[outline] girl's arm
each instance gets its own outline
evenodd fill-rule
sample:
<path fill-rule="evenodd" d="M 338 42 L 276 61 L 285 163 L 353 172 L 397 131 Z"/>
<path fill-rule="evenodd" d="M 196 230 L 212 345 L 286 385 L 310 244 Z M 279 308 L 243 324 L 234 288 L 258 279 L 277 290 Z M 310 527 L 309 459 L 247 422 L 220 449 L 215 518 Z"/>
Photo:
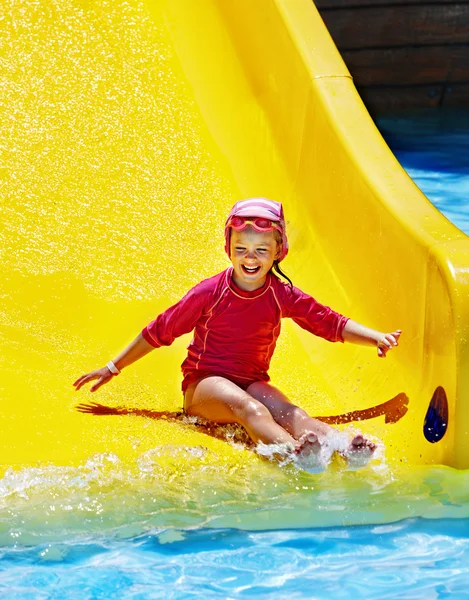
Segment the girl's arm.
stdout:
<path fill-rule="evenodd" d="M 295 287 L 289 290 L 283 285 L 277 285 L 276 289 L 282 305 L 282 316 L 291 318 L 304 329 L 316 335 L 332 342 L 344 341 L 367 345 L 372 345 L 377 347 L 378 356 L 384 358 L 389 350 L 398 345 L 398 341 L 402 330 L 397 330 L 391 333 L 382 333 L 364 326 L 334 311 L 329 307 L 321 304 L 312 297 Z"/>
<path fill-rule="evenodd" d="M 342 336 L 345 342 L 350 342 L 359 344 L 377 346 L 378 356 L 383 358 L 386 357 L 386 353 L 395 346 L 398 346 L 398 341 L 401 334 L 401 330 L 397 330 L 391 333 L 383 333 L 364 326 L 352 320 L 348 320 L 342 331 Z"/>
<path fill-rule="evenodd" d="M 162 313 L 143 330 L 117 357 L 113 362 L 119 371 L 138 360 L 156 348 L 162 346 L 168 346 L 178 337 L 193 330 L 207 300 L 212 294 L 213 282 L 217 283 L 214 277 L 200 283 L 193 288 L 177 303 Z M 73 384 L 77 391 L 86 383 L 93 380 L 99 380 L 89 390 L 93 392 L 112 379 L 113 375 L 107 366 L 82 376 Z"/>
<path fill-rule="evenodd" d="M 143 338 L 142 333 L 139 333 L 137 337 L 121 352 L 113 362 L 117 368 L 120 371 L 131 364 L 135 362 L 156 348 L 152 345 L 151 345 Z"/>
<path fill-rule="evenodd" d="M 113 362 L 119 371 L 135 362 L 153 350 L 154 346 L 150 345 L 143 337 L 141 333 L 117 356 Z M 82 376 L 73 383 L 77 391 L 86 383 L 93 380 L 99 380 L 89 390 L 93 392 L 113 378 L 113 375 L 107 366 L 101 368 Z"/>

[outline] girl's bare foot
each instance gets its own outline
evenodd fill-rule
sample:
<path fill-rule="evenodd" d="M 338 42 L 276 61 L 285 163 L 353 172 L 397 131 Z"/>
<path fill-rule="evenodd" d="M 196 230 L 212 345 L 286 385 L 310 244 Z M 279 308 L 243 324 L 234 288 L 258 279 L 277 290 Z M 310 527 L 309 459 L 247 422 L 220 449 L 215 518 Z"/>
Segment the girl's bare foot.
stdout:
<path fill-rule="evenodd" d="M 316 434 L 309 432 L 300 438 L 293 451 L 296 465 L 305 470 L 312 472 L 318 472 L 323 471 L 326 466 L 321 458 L 321 445 Z"/>
<path fill-rule="evenodd" d="M 297 444 L 294 449 L 294 453 L 299 456 L 304 457 L 310 456 L 313 453 L 319 452 L 321 446 L 320 445 L 317 435 L 311 432 L 304 434 L 299 440 Z"/>
<path fill-rule="evenodd" d="M 365 467 L 368 463 L 376 449 L 376 445 L 363 437 L 360 433 L 352 439 L 348 448 L 343 454 L 348 463 L 349 469 L 356 470 Z"/>

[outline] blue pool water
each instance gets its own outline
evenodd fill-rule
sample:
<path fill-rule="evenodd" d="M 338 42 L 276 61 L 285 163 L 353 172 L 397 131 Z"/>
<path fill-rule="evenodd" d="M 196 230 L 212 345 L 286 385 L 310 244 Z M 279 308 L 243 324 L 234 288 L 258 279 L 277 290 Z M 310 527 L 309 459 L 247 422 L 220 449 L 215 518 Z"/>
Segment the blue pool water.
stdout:
<path fill-rule="evenodd" d="M 199 486 L 160 480 L 146 468 L 133 481 L 119 471 L 113 458 L 102 455 L 84 470 L 52 468 L 7 475 L 0 482 L 0 596 L 10 599 L 127 598 L 143 599 L 240 598 L 346 599 L 387 598 L 469 598 L 469 473 L 443 468 L 425 468 L 407 473 L 404 466 L 399 474 L 384 463 L 364 475 L 338 471 L 317 476 L 283 471 L 275 467 L 252 480 L 241 474 L 235 489 L 224 487 L 222 474 L 194 474 Z M 378 124 L 392 149 L 421 189 L 448 218 L 469 235 L 469 114 L 435 113 L 382 118 Z"/>
<path fill-rule="evenodd" d="M 377 124 L 388 144 L 409 175 L 424 193 L 445 216 L 469 236 L 469 111 L 457 110 L 431 110 L 417 113 L 404 113 L 379 118 Z"/>
<path fill-rule="evenodd" d="M 453 520 L 427 521 L 416 519 L 390 525 L 310 530 L 247 532 L 230 529 L 173 531 L 171 537 L 156 533 L 143 535 L 127 540 L 84 543 L 48 544 L 21 551 L 15 550 L 3 551 L 1 558 L 0 596 L 5 590 L 8 598 L 140 598 L 182 599 L 199 598 L 318 598 L 323 599 L 374 598 L 466 598 L 469 578 L 469 522 Z"/>

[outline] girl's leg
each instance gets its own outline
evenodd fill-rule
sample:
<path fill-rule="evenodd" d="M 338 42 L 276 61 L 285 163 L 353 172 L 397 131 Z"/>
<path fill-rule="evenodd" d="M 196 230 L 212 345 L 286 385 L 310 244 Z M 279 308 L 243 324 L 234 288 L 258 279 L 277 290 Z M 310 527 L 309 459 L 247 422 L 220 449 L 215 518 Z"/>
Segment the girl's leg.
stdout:
<path fill-rule="evenodd" d="M 213 376 L 201 380 L 190 385 L 186 391 L 184 399 L 184 409 L 187 414 L 200 417 L 220 424 L 235 423 L 242 425 L 255 443 L 262 442 L 266 444 L 290 444 L 296 453 L 307 455 L 316 449 L 317 443 L 316 436 L 307 435 L 299 442 L 274 420 L 268 408 L 234 383 L 220 376 Z"/>
<path fill-rule="evenodd" d="M 281 391 L 266 382 L 255 382 L 248 387 L 247 392 L 265 406 L 273 416 L 274 420 L 296 439 L 302 438 L 309 432 L 314 433 L 320 441 L 330 433 L 338 430 L 311 417 L 302 409 L 291 403 Z M 360 466 L 367 461 L 376 448 L 375 444 L 367 440 L 360 434 L 354 437 L 344 452 L 350 464 Z"/>
<path fill-rule="evenodd" d="M 248 387 L 247 392 L 254 398 L 267 408 L 276 422 L 288 432 L 290 433 L 293 438 L 298 439 L 309 432 L 314 432 L 320 439 L 336 429 L 310 416 L 302 409 L 295 405 L 279 390 L 268 383 L 259 381 L 252 384 Z"/>

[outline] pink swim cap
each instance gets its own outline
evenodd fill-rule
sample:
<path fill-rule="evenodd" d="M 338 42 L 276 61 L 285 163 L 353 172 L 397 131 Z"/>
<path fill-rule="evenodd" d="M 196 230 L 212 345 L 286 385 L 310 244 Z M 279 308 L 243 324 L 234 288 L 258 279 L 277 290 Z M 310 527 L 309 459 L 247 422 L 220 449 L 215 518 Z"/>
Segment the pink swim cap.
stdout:
<path fill-rule="evenodd" d="M 275 222 L 280 226 L 282 238 L 282 247 L 278 262 L 282 261 L 288 253 L 288 243 L 286 235 L 285 221 L 284 217 L 283 208 L 281 203 L 263 198 L 251 198 L 246 200 L 238 201 L 232 208 L 225 224 L 225 251 L 230 258 L 230 245 L 231 229 L 228 225 L 231 218 L 236 216 L 257 218 L 258 217 L 265 218 Z"/>

